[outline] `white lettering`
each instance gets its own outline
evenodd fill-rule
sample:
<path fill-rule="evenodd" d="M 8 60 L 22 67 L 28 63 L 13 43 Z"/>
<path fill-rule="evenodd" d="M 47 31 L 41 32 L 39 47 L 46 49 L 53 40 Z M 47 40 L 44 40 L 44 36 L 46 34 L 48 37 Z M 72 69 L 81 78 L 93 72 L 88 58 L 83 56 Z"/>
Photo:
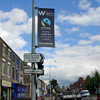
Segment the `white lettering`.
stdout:
<path fill-rule="evenodd" d="M 45 15 L 45 11 L 43 12 L 44 11 L 39 11 L 39 15 L 45 16 L 43 15 Z"/>

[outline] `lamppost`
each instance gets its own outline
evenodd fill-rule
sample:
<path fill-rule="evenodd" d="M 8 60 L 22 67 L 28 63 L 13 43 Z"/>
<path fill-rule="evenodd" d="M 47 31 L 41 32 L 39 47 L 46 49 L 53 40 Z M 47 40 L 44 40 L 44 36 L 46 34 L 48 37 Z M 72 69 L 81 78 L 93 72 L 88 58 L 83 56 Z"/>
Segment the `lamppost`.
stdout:
<path fill-rule="evenodd" d="M 35 53 L 35 0 L 31 0 L 33 1 L 32 4 L 32 48 L 31 46 L 32 51 L 31 49 L 32 54 Z M 36 100 L 36 75 L 32 74 L 31 75 L 31 100 Z M 32 69 L 35 69 L 35 63 L 31 63 L 32 67 Z"/>

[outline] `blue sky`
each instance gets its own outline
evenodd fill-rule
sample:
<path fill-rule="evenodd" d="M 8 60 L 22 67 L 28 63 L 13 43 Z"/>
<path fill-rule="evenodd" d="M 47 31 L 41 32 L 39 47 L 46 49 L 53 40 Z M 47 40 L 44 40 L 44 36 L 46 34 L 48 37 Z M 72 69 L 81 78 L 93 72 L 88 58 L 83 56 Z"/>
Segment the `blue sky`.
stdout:
<path fill-rule="evenodd" d="M 45 63 L 44 61 L 45 69 L 45 75 L 41 78 L 47 83 L 48 83 L 49 77 L 49 66 L 51 69 L 51 77 L 57 79 L 58 83 L 62 86 L 63 85 L 68 85 L 78 80 L 79 77 L 85 77 L 92 74 L 90 73 L 96 69 L 100 71 L 100 0 L 35 0 L 35 4 L 37 7 L 44 8 L 54 8 L 55 10 L 55 48 L 51 48 L 41 47 L 36 49 L 36 53 L 43 53 L 45 57 Z M 18 54 L 23 60 L 23 54 L 25 53 L 29 53 L 31 52 L 31 48 L 32 18 L 32 0 L 0 0 L 0 37 Z M 37 9 L 36 12 L 36 16 L 35 14 L 36 22 L 35 20 L 36 26 L 36 46 L 37 44 Z"/>

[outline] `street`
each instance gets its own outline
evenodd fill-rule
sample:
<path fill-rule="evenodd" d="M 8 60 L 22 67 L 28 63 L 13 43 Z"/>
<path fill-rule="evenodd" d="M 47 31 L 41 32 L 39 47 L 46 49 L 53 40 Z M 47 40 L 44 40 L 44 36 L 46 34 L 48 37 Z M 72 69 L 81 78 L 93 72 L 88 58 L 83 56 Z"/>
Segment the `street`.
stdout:
<path fill-rule="evenodd" d="M 91 97 L 89 98 L 91 99 L 81 98 L 82 99 L 76 98 L 78 99 L 73 98 L 69 99 L 70 98 L 66 99 L 61 99 L 58 97 L 55 99 L 50 99 L 53 100 L 97 100 L 97 96 L 96 95 Z M 49 96 L 48 98 L 45 98 L 45 100 L 50 100 Z"/>

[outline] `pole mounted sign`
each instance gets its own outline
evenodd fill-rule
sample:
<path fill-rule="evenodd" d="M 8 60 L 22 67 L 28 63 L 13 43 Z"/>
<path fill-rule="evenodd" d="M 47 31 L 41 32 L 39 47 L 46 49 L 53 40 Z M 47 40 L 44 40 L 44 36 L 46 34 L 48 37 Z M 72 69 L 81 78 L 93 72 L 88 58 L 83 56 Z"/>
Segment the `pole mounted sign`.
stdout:
<path fill-rule="evenodd" d="M 25 54 L 24 55 L 24 62 L 30 63 L 35 62 L 36 63 L 45 61 L 44 60 L 44 55 L 42 53 L 38 53 L 30 54 L 32 53 L 27 53 Z"/>
<path fill-rule="evenodd" d="M 55 47 L 54 31 L 54 9 L 49 9 L 39 8 L 38 11 L 38 46 L 43 47 Z"/>
<path fill-rule="evenodd" d="M 24 73 L 27 74 L 33 74 L 31 73 L 36 74 L 43 74 L 44 72 L 44 70 L 40 70 L 32 69 L 24 69 Z"/>

